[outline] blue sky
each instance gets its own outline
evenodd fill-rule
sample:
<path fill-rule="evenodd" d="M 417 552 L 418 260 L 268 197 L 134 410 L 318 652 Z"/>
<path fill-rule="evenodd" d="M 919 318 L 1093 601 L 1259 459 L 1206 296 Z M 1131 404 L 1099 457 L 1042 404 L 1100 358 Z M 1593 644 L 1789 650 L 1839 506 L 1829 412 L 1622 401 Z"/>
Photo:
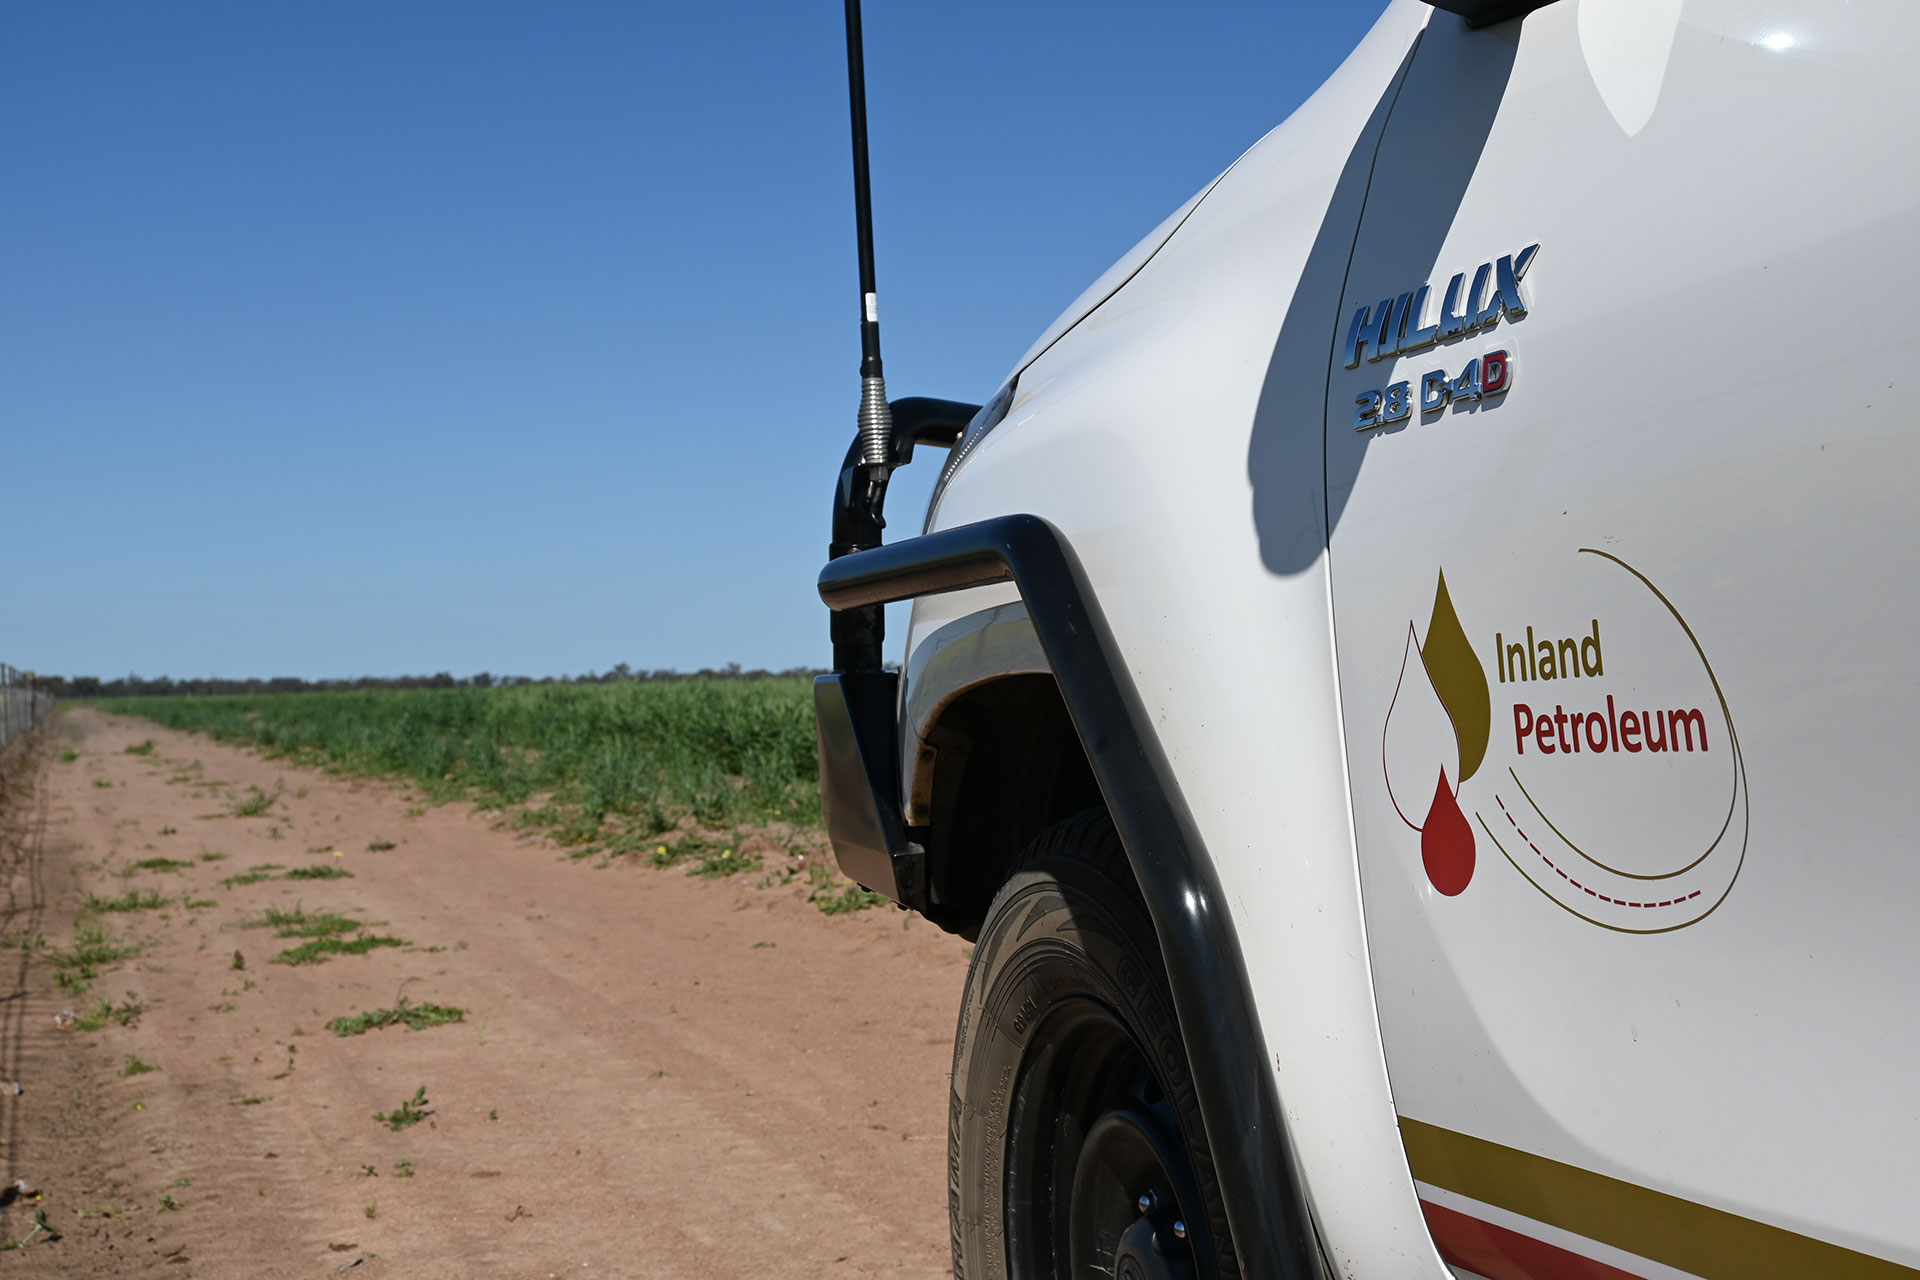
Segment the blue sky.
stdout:
<path fill-rule="evenodd" d="M 858 347 L 842 21 L 836 2 L 757 4 L 7 5 L 0 24 L 0 545 L 6 548 L 0 659 L 50 673 L 330 677 L 451 671 L 543 675 L 632 667 L 824 665 L 829 645 L 813 580 L 824 554 L 830 485 L 855 419 Z M 1363 35 L 1381 4 L 869 3 L 866 30 L 883 341 L 891 392 L 983 400 L 1042 328 L 1106 266 L 1303 100 Z M 894 484 L 895 530 L 915 531 L 936 466 L 924 457 Z"/>

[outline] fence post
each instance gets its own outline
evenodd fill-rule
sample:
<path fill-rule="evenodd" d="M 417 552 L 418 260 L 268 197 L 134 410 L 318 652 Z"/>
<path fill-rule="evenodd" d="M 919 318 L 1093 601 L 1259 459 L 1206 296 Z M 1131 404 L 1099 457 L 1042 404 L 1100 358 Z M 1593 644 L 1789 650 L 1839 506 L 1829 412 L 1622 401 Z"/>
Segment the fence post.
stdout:
<path fill-rule="evenodd" d="M 37 728 L 45 713 L 51 711 L 54 699 L 40 689 L 37 677 L 5 663 L 0 663 L 0 748 L 14 739 Z"/>

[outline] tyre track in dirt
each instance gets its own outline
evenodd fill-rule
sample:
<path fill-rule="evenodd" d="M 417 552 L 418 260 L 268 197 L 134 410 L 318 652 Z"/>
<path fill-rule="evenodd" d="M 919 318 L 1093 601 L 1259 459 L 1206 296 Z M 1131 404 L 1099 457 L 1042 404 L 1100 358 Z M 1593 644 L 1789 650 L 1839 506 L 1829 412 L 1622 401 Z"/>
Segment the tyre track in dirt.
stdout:
<path fill-rule="evenodd" d="M 137 720 L 77 708 L 63 718 L 79 759 L 47 762 L 40 776 L 47 938 L 59 947 L 84 894 L 159 889 L 171 907 L 101 916 L 112 930 L 150 944 L 79 999 L 54 990 L 51 965 L 36 959 L 17 1000 L 23 1098 L 9 1099 L 10 1159 L 65 1236 L 8 1258 L 23 1274 L 225 1276 L 561 1276 L 932 1275 L 947 1272 L 943 1131 L 952 1033 L 967 947 L 891 908 L 825 918 L 794 887 L 765 889 L 626 864 L 597 870 L 450 805 L 416 814 L 403 788 L 305 771 Z M 297 968 L 269 962 L 289 941 L 242 922 L 294 904 L 356 916 L 414 944 Z M 467 1008 L 464 1024 L 342 1038 L 325 1031 L 327 1019 L 393 1005 L 398 996 Z M 148 1005 L 136 1026 L 57 1032 L 52 1013 L 131 990 Z M 341 866 L 353 878 L 221 886 L 218 881 L 261 864 Z M 433 1115 L 398 1133 L 373 1121 L 423 1084 Z M 230 794 L 284 783 L 280 799 L 260 818 L 220 816 Z M 120 875 L 136 859 L 192 859 L 189 871 Z M 32 1201 L 0 1209 L 0 1236 L 26 1234 Z M 30 890 L 26 859 L 8 867 L 16 896 Z M 129 1052 L 162 1070 L 121 1077 Z M 182 898 L 218 900 L 218 907 L 182 910 Z M 151 737 L 152 755 L 124 751 Z"/>

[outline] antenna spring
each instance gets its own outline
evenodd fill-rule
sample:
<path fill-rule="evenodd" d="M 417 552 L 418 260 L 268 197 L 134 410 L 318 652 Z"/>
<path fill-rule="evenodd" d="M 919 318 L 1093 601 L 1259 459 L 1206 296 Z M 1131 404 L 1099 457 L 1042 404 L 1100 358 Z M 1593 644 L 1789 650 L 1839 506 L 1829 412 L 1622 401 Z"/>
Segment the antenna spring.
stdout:
<path fill-rule="evenodd" d="M 858 429 L 861 463 L 868 467 L 891 469 L 892 435 L 892 420 L 883 376 L 862 377 L 862 391 L 858 417 Z"/>

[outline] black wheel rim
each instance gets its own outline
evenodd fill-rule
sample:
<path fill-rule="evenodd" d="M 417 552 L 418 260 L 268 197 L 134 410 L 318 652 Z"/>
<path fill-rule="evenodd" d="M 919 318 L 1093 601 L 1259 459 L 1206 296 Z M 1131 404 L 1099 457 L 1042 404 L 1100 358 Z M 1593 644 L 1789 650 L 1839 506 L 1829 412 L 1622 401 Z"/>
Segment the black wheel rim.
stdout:
<path fill-rule="evenodd" d="M 1009 1275 L 1019 1280 L 1065 1280 L 1110 1275 L 1119 1280 L 1184 1280 L 1212 1275 L 1203 1206 L 1172 1105 L 1148 1058 L 1125 1023 L 1110 1008 L 1090 999 L 1069 999 L 1054 1006 L 1035 1029 L 1014 1083 L 1005 1142 L 1004 1222 Z"/>

